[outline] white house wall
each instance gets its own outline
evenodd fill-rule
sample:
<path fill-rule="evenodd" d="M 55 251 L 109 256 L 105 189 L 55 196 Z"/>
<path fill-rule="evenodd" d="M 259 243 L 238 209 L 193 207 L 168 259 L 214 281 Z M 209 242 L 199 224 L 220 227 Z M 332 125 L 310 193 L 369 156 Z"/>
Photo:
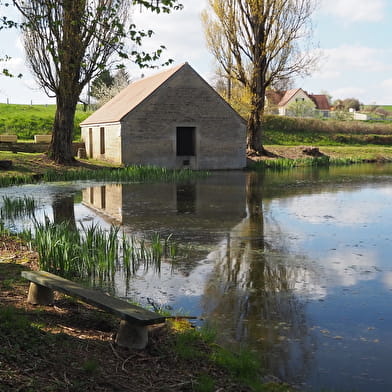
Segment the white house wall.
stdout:
<path fill-rule="evenodd" d="M 94 159 L 107 161 L 120 164 L 122 163 L 121 146 L 121 126 L 120 122 L 115 124 L 99 124 L 91 126 L 89 125 L 81 127 L 81 137 L 85 144 L 86 152 L 88 157 Z M 101 153 L 101 128 L 104 128 L 104 154 Z M 92 140 L 90 137 L 91 133 L 93 135 Z"/>
<path fill-rule="evenodd" d="M 317 107 L 314 103 L 305 92 L 301 89 L 299 89 L 289 101 L 283 106 L 279 108 L 279 114 L 282 115 L 289 115 L 288 111 L 288 107 L 294 102 L 298 101 L 302 101 L 311 102 L 315 109 Z"/>

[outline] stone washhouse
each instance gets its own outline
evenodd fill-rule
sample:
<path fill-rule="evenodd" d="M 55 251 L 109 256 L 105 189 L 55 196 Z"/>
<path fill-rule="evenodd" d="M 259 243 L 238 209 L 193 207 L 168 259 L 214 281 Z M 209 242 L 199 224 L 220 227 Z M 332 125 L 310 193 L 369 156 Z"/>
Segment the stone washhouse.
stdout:
<path fill-rule="evenodd" d="M 180 65 L 132 83 L 81 123 L 81 132 L 88 157 L 125 165 L 151 165 L 168 168 L 181 168 L 217 170 L 226 169 L 243 169 L 246 165 L 246 122 L 188 63 Z"/>

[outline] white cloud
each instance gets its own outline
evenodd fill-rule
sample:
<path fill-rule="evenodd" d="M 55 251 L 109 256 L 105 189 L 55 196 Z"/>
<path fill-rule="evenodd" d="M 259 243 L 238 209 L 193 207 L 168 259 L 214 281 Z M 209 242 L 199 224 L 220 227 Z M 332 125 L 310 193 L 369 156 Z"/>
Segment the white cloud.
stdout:
<path fill-rule="evenodd" d="M 324 0 L 322 4 L 322 11 L 329 14 L 344 20 L 346 23 L 355 22 L 360 22 L 364 21 L 369 22 L 375 22 L 383 20 L 385 15 L 385 10 L 387 5 L 385 0 L 340 0 L 339 2 L 328 0 Z"/>
<path fill-rule="evenodd" d="M 320 60 L 319 69 L 314 75 L 318 77 L 322 77 L 326 75 L 331 75 L 333 78 L 339 76 L 345 71 L 353 72 L 357 70 L 369 72 L 380 72 L 390 70 L 392 69 L 390 62 L 387 58 L 391 54 L 389 49 L 385 50 L 379 49 L 356 45 L 343 45 L 337 48 L 325 49 L 322 52 L 322 56 Z"/>
<path fill-rule="evenodd" d="M 20 57 L 13 57 L 9 59 L 10 60 L 0 62 L 0 67 L 8 69 L 11 73 L 16 74 L 18 74 L 25 71 L 26 69 L 24 59 Z"/>
<path fill-rule="evenodd" d="M 385 273 L 382 279 L 385 288 L 392 290 L 392 272 L 389 272 Z"/>
<path fill-rule="evenodd" d="M 381 86 L 387 88 L 392 88 L 392 77 L 391 79 L 387 79 L 383 81 L 382 80 Z"/>
<path fill-rule="evenodd" d="M 354 97 L 355 98 L 360 97 L 368 91 L 366 89 L 350 86 L 346 86 L 348 87 L 342 87 L 331 91 L 331 95 L 340 99 L 352 98 Z"/>
<path fill-rule="evenodd" d="M 350 202 L 350 208 L 346 208 L 345 203 L 341 202 L 346 198 L 350 198 L 349 194 L 343 195 L 338 193 L 334 194 L 324 194 L 308 196 L 295 197 L 283 201 L 284 205 L 288 212 L 293 214 L 301 221 L 316 224 L 322 224 L 329 221 L 338 226 L 356 226 L 365 223 L 373 222 L 374 218 L 381 209 L 381 207 L 373 204 L 370 205 L 365 201 L 361 199 L 357 200 L 353 199 Z"/>
<path fill-rule="evenodd" d="M 141 12 L 135 12 L 133 18 L 137 27 L 146 29 L 151 28 L 155 32 L 154 37 L 145 41 L 144 50 L 153 50 L 163 44 L 167 49 L 164 54 L 165 58 L 173 58 L 177 64 L 187 61 L 198 70 L 196 71 L 206 74 L 212 67 L 213 59 L 206 48 L 203 31 L 201 24 L 200 13 L 206 6 L 206 1 L 183 0 L 184 8 L 180 11 L 174 11 L 168 15 L 160 14 L 156 15 L 145 11 Z"/>

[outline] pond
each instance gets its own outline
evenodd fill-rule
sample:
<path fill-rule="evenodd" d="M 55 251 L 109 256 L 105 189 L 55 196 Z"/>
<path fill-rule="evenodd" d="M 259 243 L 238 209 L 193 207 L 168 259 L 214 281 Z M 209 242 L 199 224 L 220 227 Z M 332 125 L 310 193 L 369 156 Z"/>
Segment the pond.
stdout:
<path fill-rule="evenodd" d="M 358 165 L 322 169 L 308 168 L 258 174 L 249 172 L 217 172 L 206 178 L 179 184 L 125 184 L 79 183 L 33 185 L 0 189 L 0 196 L 19 197 L 30 195 L 39 201 L 38 219 L 70 218 L 81 224 L 97 223 L 104 228 L 119 224 L 126 233 L 142 237 L 154 232 L 172 236 L 186 251 L 172 263 L 163 263 L 159 269 L 139 269 L 134 276 L 126 276 L 119 271 L 110 287 L 115 294 L 147 305 L 153 303 L 171 311 L 199 317 L 217 328 L 220 343 L 236 349 L 246 347 L 256 352 L 266 372 L 306 390 L 369 391 L 374 392 L 392 390 L 392 378 L 389 361 L 392 349 L 392 266 L 390 256 L 392 248 L 392 165 Z M 12 222 L 16 230 L 29 224 L 29 218 Z"/>

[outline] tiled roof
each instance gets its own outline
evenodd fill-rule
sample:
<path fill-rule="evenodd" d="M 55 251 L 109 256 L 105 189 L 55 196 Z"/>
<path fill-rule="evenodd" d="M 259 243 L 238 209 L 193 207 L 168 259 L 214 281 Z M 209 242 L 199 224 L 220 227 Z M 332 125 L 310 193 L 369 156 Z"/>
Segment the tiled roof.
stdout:
<path fill-rule="evenodd" d="M 99 124 L 106 123 L 119 122 L 126 115 L 142 102 L 156 90 L 173 75 L 183 67 L 187 65 L 187 63 L 182 64 L 149 77 L 144 78 L 132 83 L 113 98 L 101 107 L 79 125 Z"/>
<path fill-rule="evenodd" d="M 267 91 L 266 95 L 269 100 L 274 104 L 280 106 L 285 106 L 299 91 L 303 91 L 315 104 L 317 109 L 322 110 L 330 110 L 330 105 L 328 99 L 326 95 L 319 95 L 309 94 L 305 91 L 300 88 L 296 88 L 298 89 L 293 89 L 285 91 L 280 92 L 272 90 Z"/>
<path fill-rule="evenodd" d="M 282 106 L 286 105 L 297 92 L 301 90 L 300 88 L 296 89 L 293 89 L 285 91 L 283 96 L 281 100 L 278 105 L 278 106 Z"/>
<path fill-rule="evenodd" d="M 330 106 L 328 99 L 326 95 L 314 95 L 312 94 L 308 96 L 313 100 L 316 105 L 316 108 L 320 110 L 330 110 L 331 107 Z"/>

